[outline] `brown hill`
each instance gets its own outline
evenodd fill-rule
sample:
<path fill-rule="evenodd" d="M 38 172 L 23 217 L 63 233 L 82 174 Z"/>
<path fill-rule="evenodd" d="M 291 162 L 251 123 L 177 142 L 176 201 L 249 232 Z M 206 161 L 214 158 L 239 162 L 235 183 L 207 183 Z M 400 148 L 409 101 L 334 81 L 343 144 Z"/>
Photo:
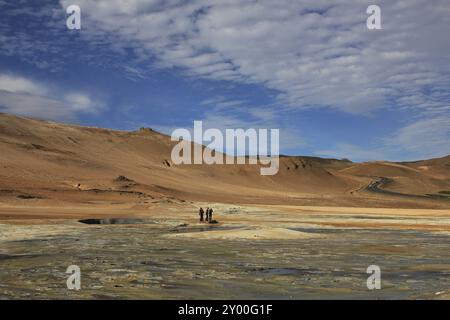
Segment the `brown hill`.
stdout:
<path fill-rule="evenodd" d="M 396 163 L 390 162 L 372 162 L 359 164 L 340 170 L 343 173 L 360 176 L 379 177 L 387 178 L 387 183 L 384 184 L 383 189 L 399 193 L 417 195 L 437 194 L 443 191 L 449 190 L 450 184 L 449 176 L 450 168 L 450 157 L 443 158 L 424 161 Z"/>
<path fill-rule="evenodd" d="M 449 157 L 418 162 L 404 163 L 394 163 L 384 162 L 356 164 L 347 160 L 325 159 L 310 157 L 280 157 L 280 169 L 278 175 L 261 177 L 258 165 L 184 165 L 176 166 L 171 163 L 170 156 L 174 144 L 169 137 L 149 129 L 132 132 L 78 126 L 0 114 L 0 201 L 25 201 L 30 198 L 55 203 L 90 203 L 102 201 L 111 202 L 131 201 L 144 202 L 150 199 L 220 201 L 227 202 L 320 204 L 324 205 L 341 204 L 357 206 L 387 206 L 386 202 L 404 203 L 414 201 L 410 199 L 390 200 L 399 195 L 364 191 L 366 186 L 379 176 L 389 178 L 388 190 L 400 193 L 422 195 L 450 190 L 450 174 Z M 448 201 L 441 197 L 433 198 L 422 199 L 427 207 L 448 207 Z"/>

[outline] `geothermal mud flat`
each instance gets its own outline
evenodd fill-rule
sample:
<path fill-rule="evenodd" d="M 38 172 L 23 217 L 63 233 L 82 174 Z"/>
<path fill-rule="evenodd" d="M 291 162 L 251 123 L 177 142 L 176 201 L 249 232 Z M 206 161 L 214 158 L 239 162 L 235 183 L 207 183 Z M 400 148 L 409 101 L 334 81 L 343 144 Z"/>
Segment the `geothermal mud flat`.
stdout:
<path fill-rule="evenodd" d="M 194 209 L 203 204 L 186 204 L 178 207 L 166 208 L 171 216 L 158 209 L 158 214 L 138 213 L 127 218 L 79 222 L 79 219 L 7 220 L 0 221 L 0 298 L 5 299 L 129 299 L 271 299 L 365 298 L 450 299 L 450 210 L 412 210 L 267 206 L 236 206 L 215 204 L 219 225 L 200 224 L 196 221 Z M 368 290 L 366 284 L 367 276 L 366 270 L 369 265 L 378 265 L 381 269 L 382 289 Z M 68 290 L 66 268 L 71 265 L 78 265 L 81 270 L 81 291 Z"/>

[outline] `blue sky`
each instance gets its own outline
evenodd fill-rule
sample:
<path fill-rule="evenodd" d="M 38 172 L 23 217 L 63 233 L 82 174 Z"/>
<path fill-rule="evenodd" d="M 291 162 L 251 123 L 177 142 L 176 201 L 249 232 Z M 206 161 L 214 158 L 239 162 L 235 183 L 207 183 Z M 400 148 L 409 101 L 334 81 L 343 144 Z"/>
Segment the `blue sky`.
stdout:
<path fill-rule="evenodd" d="M 169 134 L 176 127 L 192 128 L 194 120 L 203 120 L 206 127 L 225 128 L 280 128 L 281 154 L 347 158 L 357 161 L 376 160 L 412 160 L 450 155 L 450 2 L 436 0 L 378 1 L 382 15 L 382 30 L 367 30 L 366 23 L 368 1 L 340 1 L 332 5 L 330 1 L 176 0 L 132 0 L 125 2 L 116 0 L 6 1 L 0 1 L 0 111 L 79 124 L 129 130 L 148 126 Z M 75 3 L 81 7 L 81 30 L 67 30 L 65 7 Z"/>

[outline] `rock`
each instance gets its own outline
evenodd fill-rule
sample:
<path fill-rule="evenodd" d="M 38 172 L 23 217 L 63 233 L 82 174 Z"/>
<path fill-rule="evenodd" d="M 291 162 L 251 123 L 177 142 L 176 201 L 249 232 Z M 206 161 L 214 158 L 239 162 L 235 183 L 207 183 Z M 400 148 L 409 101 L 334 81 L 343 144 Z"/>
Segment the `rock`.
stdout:
<path fill-rule="evenodd" d="M 132 182 L 134 181 L 122 175 L 118 176 L 115 180 L 117 182 Z"/>

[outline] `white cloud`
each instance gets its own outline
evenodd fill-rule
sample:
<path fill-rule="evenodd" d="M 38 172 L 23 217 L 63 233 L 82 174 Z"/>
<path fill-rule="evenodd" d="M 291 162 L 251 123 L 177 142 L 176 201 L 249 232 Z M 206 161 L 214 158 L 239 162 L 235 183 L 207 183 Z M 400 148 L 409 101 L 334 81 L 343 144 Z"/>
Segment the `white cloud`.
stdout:
<path fill-rule="evenodd" d="M 406 150 L 426 158 L 450 155 L 450 117 L 444 116 L 439 117 L 429 118 L 419 120 L 402 128 L 395 133 L 393 137 L 385 139 L 387 146 L 392 146 Z"/>
<path fill-rule="evenodd" d="M 450 7 L 446 0 L 437 0 L 431 5 L 425 0 L 381 1 L 383 30 L 368 30 L 365 23 L 368 1 L 340 1 L 337 5 L 323 0 L 316 1 L 266 0 L 259 1 L 245 0 L 146 1 L 142 0 L 118 1 L 108 1 L 80 0 L 85 25 L 84 32 L 91 35 L 94 41 L 102 32 L 112 37 L 114 47 L 133 48 L 142 59 L 156 58 L 158 67 L 180 67 L 189 75 L 211 79 L 261 83 L 280 92 L 279 101 L 297 108 L 324 107 L 334 107 L 346 112 L 365 114 L 384 107 L 387 101 L 392 104 L 401 103 L 405 96 L 424 95 L 428 87 L 449 83 L 450 64 L 448 53 L 450 49 L 450 39 L 447 35 L 450 30 Z M 406 107 L 435 109 L 442 107 L 436 103 L 427 105 L 427 101 L 417 104 L 413 102 Z M 71 0 L 60 0 L 64 8 Z"/>
<path fill-rule="evenodd" d="M 242 100 L 229 100 L 222 96 L 218 96 L 220 97 L 217 97 L 205 100 L 200 103 L 202 106 L 206 106 L 209 110 L 219 111 L 223 111 L 232 110 L 237 107 L 242 107 L 246 102 Z"/>
<path fill-rule="evenodd" d="M 68 120 L 75 119 L 81 113 L 94 113 L 99 111 L 103 108 L 103 104 L 94 100 L 87 94 L 78 92 L 66 92 L 60 89 L 55 89 L 47 84 L 42 83 L 38 83 L 34 80 L 15 75 L 7 74 L 0 74 L 0 111 L 16 114 L 58 120 Z"/>
<path fill-rule="evenodd" d="M 348 158 L 359 161 L 376 160 L 381 160 L 402 161 L 414 159 L 423 159 L 446 156 L 450 154 L 450 117 L 444 116 L 420 119 L 405 126 L 392 133 L 388 138 L 379 139 L 379 141 L 369 146 L 361 146 L 344 143 L 337 143 L 334 148 L 326 150 L 320 150 L 315 153 L 320 156 L 328 156 L 340 158 Z"/>
<path fill-rule="evenodd" d="M 0 74 L 0 89 L 7 92 L 12 93 L 22 93 L 27 94 L 42 95 L 46 94 L 46 88 L 39 85 L 33 82 L 28 79 L 11 75 L 5 74 Z"/>
<path fill-rule="evenodd" d="M 96 102 L 91 99 L 87 94 L 76 92 L 78 93 L 70 93 L 65 96 L 64 100 L 68 107 L 72 110 L 78 112 L 96 113 L 97 112 L 103 107 Z"/>

